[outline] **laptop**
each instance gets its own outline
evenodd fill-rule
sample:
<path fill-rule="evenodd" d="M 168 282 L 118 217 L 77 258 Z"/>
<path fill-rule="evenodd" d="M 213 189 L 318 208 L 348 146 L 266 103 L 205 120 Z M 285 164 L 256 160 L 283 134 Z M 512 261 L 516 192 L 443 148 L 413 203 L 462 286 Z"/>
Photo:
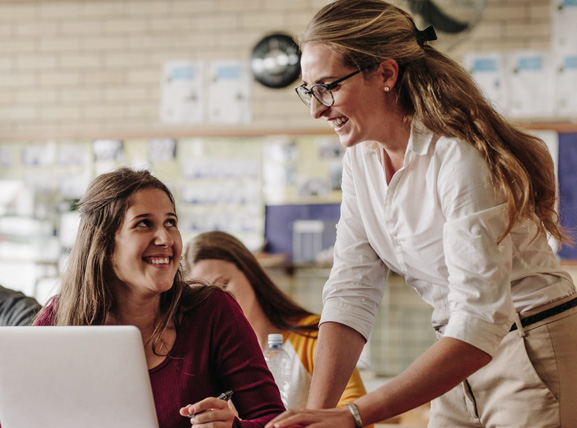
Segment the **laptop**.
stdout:
<path fill-rule="evenodd" d="M 39 426 L 46 428 L 159 428 L 140 331 L 133 326 L 19 327 L 0 327 L 0 424 L 2 428 L 28 428 Z"/>

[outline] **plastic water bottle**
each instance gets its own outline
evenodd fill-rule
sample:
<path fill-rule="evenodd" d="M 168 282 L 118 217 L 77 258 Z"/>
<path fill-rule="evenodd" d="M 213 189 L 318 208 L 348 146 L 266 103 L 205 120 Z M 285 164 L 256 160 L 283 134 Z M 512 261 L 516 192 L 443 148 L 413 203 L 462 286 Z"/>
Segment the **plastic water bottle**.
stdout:
<path fill-rule="evenodd" d="M 290 357 L 286 351 L 282 347 L 282 342 L 283 338 L 282 334 L 268 334 L 268 348 L 264 351 L 264 356 L 269 369 L 271 372 L 280 391 L 282 401 L 287 409 L 289 406 L 289 399 L 291 379 L 291 364 Z"/>

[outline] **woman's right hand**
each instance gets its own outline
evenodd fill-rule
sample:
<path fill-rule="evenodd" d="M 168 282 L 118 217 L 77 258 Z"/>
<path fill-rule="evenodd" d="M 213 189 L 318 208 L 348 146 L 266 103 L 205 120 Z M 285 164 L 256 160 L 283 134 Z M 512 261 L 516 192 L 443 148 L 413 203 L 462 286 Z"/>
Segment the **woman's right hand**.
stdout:
<path fill-rule="evenodd" d="M 209 426 L 212 428 L 232 428 L 235 417 L 234 413 L 229 406 L 228 402 L 215 397 L 208 397 L 196 403 L 185 406 L 180 409 L 180 415 L 190 417 L 191 425 L 197 427 Z"/>

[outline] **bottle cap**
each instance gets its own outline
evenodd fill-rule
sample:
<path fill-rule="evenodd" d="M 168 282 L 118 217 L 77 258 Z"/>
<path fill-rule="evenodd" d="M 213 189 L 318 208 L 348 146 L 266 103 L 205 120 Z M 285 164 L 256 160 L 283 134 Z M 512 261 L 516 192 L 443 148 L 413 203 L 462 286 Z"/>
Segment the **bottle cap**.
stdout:
<path fill-rule="evenodd" d="M 282 344 L 283 339 L 283 335 L 281 334 L 269 334 L 268 337 L 268 342 L 271 343 L 280 343 Z"/>

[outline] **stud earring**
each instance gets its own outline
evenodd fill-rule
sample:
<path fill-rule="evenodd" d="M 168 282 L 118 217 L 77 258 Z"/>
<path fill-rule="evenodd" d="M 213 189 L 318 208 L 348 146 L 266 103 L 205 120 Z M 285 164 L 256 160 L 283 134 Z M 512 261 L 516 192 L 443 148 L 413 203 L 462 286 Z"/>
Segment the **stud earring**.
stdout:
<path fill-rule="evenodd" d="M 390 91 L 390 87 L 389 86 L 385 86 L 384 89 L 385 92 L 389 92 Z"/>

